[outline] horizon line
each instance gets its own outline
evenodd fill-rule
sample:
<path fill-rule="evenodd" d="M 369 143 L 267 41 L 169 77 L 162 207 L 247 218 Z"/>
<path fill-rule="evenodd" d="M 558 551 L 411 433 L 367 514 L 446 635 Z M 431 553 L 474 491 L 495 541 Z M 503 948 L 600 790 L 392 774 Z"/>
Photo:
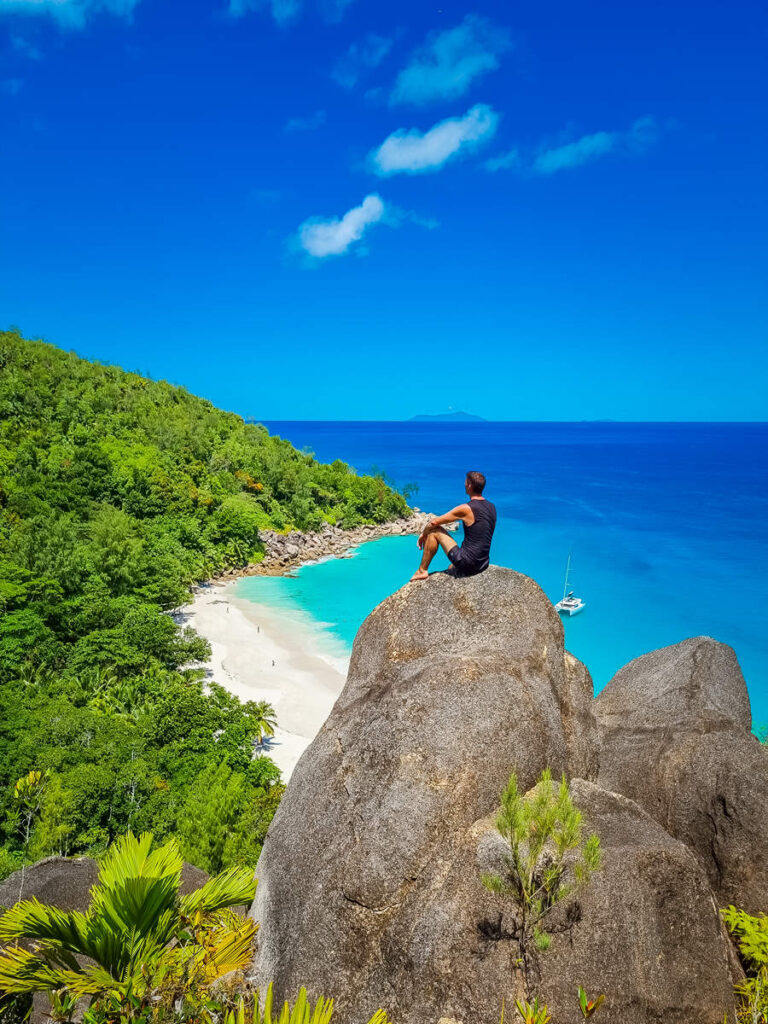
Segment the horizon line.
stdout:
<path fill-rule="evenodd" d="M 490 419 L 482 418 L 474 420 L 415 420 L 411 418 L 401 419 L 355 419 L 281 418 L 265 417 L 260 419 L 250 416 L 241 417 L 251 423 L 395 423 L 428 426 L 440 425 L 473 426 L 485 424 L 543 424 L 564 425 L 587 424 L 616 425 L 759 425 L 768 426 L 768 419 L 752 420 L 711 419 L 680 420 L 668 419 L 647 420 L 599 419 L 580 419 L 576 420 L 552 419 Z"/>

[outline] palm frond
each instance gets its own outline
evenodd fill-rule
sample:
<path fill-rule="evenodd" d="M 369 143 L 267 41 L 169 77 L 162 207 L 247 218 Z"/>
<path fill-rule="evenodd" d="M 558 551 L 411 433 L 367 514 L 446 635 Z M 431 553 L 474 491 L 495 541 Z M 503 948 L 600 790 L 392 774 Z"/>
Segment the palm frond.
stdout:
<path fill-rule="evenodd" d="M 244 969 L 250 961 L 253 948 L 253 942 L 257 929 L 256 923 L 251 918 L 244 918 L 237 927 L 224 929 L 221 935 L 213 934 L 214 941 L 205 960 L 206 981 L 211 982 L 230 972 Z"/>
<path fill-rule="evenodd" d="M 63 948 L 76 952 L 80 952 L 88 932 L 88 917 L 78 911 L 63 911 L 51 906 L 42 904 L 35 898 L 16 904 L 0 917 L 0 940 L 23 938 L 49 941 L 60 944 Z"/>
<path fill-rule="evenodd" d="M 122 996 L 126 993 L 131 984 L 131 979 L 125 980 L 114 978 L 111 973 L 99 964 L 91 964 L 76 972 L 72 971 L 62 971 L 61 975 L 64 985 L 69 993 L 78 1000 L 84 997 L 97 997 L 107 993 L 118 993 Z"/>
<path fill-rule="evenodd" d="M 198 890 L 182 898 L 180 908 L 184 916 L 191 917 L 196 913 L 208 914 L 227 907 L 242 905 L 250 905 L 255 895 L 257 883 L 253 876 L 252 870 L 244 867 L 232 867 L 211 878 Z"/>
<path fill-rule="evenodd" d="M 21 947 L 7 947 L 0 956 L 0 991 L 4 994 L 14 994 L 31 993 L 42 990 L 47 991 L 63 987 L 65 972 L 50 965 L 42 958 Z"/>
<path fill-rule="evenodd" d="M 93 888 L 90 916 L 103 918 L 110 928 L 120 932 L 138 929 L 145 933 L 154 929 L 157 921 L 175 906 L 183 862 L 175 842 L 171 841 L 151 852 L 152 835 L 144 834 L 137 838 L 129 833 L 113 844 L 101 865 L 98 884 Z"/>

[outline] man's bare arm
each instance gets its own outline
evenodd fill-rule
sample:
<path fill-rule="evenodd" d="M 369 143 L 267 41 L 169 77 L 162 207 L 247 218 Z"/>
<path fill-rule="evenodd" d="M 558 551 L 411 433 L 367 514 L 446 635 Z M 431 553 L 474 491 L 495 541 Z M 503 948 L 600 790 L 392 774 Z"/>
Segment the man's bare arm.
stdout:
<path fill-rule="evenodd" d="M 422 548 L 426 538 L 430 533 L 441 528 L 448 523 L 459 521 L 465 522 L 471 513 L 471 511 L 468 504 L 463 504 L 442 515 L 431 520 L 424 528 L 417 541 L 418 547 Z"/>
<path fill-rule="evenodd" d="M 471 514 L 471 510 L 468 504 L 465 503 L 456 507 L 448 512 L 431 520 L 426 530 L 431 531 L 452 522 L 460 521 L 464 522 Z"/>

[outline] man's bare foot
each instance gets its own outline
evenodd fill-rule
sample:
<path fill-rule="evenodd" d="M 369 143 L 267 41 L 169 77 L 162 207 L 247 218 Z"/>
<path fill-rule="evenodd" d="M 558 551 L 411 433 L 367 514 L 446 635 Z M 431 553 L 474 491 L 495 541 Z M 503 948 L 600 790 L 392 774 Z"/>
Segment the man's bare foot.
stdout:
<path fill-rule="evenodd" d="M 429 574 L 428 570 L 419 568 L 411 578 L 410 582 L 424 580 L 428 578 L 430 574 Z"/>

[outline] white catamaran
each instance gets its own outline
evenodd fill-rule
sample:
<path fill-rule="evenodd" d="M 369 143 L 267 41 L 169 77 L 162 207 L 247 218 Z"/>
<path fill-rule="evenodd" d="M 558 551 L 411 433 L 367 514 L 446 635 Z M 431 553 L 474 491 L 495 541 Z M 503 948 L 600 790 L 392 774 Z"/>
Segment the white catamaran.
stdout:
<path fill-rule="evenodd" d="M 562 599 L 554 605 L 555 609 L 561 614 L 565 614 L 572 616 L 582 611 L 586 606 L 585 602 L 579 597 L 574 596 L 574 592 L 568 590 L 571 561 L 571 554 L 569 553 L 566 570 L 564 586 Z"/>

